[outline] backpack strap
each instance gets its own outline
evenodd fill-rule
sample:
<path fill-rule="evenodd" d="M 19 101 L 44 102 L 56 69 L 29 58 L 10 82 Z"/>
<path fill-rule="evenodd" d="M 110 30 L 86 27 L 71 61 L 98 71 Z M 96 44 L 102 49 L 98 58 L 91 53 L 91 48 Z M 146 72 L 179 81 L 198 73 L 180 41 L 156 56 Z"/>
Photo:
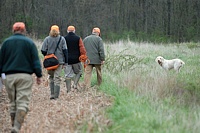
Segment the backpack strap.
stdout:
<path fill-rule="evenodd" d="M 54 53 L 54 55 L 56 51 L 60 42 L 61 38 L 61 35 L 60 37 L 55 50 Z"/>

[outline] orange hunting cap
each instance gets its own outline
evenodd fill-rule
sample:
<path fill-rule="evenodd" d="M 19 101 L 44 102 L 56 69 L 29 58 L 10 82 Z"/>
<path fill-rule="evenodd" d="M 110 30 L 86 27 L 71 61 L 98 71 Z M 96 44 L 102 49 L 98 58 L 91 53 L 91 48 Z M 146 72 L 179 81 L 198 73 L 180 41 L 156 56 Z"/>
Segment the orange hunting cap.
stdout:
<path fill-rule="evenodd" d="M 59 27 L 57 25 L 53 25 L 52 27 L 51 25 L 51 31 L 55 30 L 55 31 L 59 32 Z"/>
<path fill-rule="evenodd" d="M 75 29 L 75 27 L 73 26 L 68 26 L 67 30 L 70 31 L 74 31 Z"/>
<path fill-rule="evenodd" d="M 13 27 L 13 31 L 25 31 L 25 24 L 22 22 L 17 22 L 15 23 L 14 23 Z"/>
<path fill-rule="evenodd" d="M 97 33 L 95 32 L 99 33 L 99 37 L 101 34 L 100 29 L 97 27 L 93 28 L 93 31 L 91 32 Z"/>

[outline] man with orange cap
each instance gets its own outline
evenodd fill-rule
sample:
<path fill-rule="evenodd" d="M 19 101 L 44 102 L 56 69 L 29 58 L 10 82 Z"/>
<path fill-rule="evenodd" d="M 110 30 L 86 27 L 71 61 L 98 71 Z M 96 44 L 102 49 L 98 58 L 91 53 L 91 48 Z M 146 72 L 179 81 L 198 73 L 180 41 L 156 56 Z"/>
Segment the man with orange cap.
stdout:
<path fill-rule="evenodd" d="M 67 91 L 68 93 L 71 89 L 71 80 L 74 76 L 74 81 L 73 88 L 76 89 L 77 89 L 77 85 L 80 78 L 82 74 L 82 65 L 79 59 L 79 58 L 81 55 L 85 55 L 86 57 L 86 51 L 82 41 L 81 37 L 77 36 L 75 33 L 75 27 L 73 26 L 68 26 L 67 31 L 69 33 L 65 36 L 66 44 L 67 42 L 68 52 L 68 64 L 65 70 L 66 82 Z"/>
<path fill-rule="evenodd" d="M 101 36 L 100 38 L 101 34 L 100 29 L 98 27 L 94 27 L 92 31 L 92 34 L 86 37 L 83 41 L 85 48 L 86 48 L 87 56 L 88 57 L 90 61 L 89 65 L 86 66 L 84 76 L 84 81 L 86 88 L 91 87 L 91 80 L 93 67 L 97 68 L 96 69 L 98 85 L 100 85 L 102 82 L 102 78 L 101 67 L 104 63 L 105 59 L 104 45 Z"/>
<path fill-rule="evenodd" d="M 25 36 L 26 31 L 25 24 L 22 22 L 16 22 L 13 26 L 13 33 L 15 33 L 4 41 L 0 51 L 0 73 L 2 73 L 2 78 L 6 88 L 10 102 L 10 110 L 11 122 L 12 128 L 11 133 L 18 133 L 23 123 L 24 119 L 26 115 L 29 110 L 29 102 L 30 104 L 32 90 L 31 90 L 33 83 L 32 74 L 35 73 L 36 77 L 36 83 L 39 84 L 41 83 L 42 71 L 40 61 L 38 54 L 38 51 L 33 41 L 29 38 Z"/>
<path fill-rule="evenodd" d="M 41 51 L 44 56 L 48 54 L 52 54 L 54 53 L 56 57 L 57 57 L 59 62 L 59 66 L 57 69 L 53 70 L 48 70 L 49 77 L 50 83 L 49 81 L 50 90 L 51 96 L 50 94 L 50 99 L 55 99 L 59 98 L 60 91 L 60 87 L 61 77 L 60 77 L 62 70 L 63 66 L 66 66 L 68 62 L 68 52 L 66 42 L 64 37 L 60 35 L 59 27 L 56 25 L 52 25 L 50 31 L 49 36 L 46 37 L 43 42 L 42 46 Z"/>

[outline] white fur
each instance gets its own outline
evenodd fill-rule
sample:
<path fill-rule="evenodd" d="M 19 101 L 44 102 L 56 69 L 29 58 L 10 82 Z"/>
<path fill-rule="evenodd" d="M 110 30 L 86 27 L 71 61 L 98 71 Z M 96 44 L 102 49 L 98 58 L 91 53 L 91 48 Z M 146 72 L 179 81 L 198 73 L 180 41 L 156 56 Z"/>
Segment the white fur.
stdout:
<path fill-rule="evenodd" d="M 168 70 L 174 69 L 177 73 L 180 72 L 181 67 L 182 67 L 186 64 L 180 59 L 173 59 L 169 60 L 165 59 L 161 56 L 158 56 L 155 60 L 163 69 Z"/>

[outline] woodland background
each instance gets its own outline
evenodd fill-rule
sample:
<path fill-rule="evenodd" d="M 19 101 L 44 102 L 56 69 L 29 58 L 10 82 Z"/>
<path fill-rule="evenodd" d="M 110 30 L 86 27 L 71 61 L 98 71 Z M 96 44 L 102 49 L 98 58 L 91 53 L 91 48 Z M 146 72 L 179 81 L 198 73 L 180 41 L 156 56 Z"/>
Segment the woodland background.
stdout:
<path fill-rule="evenodd" d="M 110 41 L 114 41 L 128 38 L 134 41 L 168 42 L 198 42 L 200 34 L 200 0 L 19 0 L 15 1 L 11 0 L 0 0 L 0 43 L 7 37 L 12 34 L 11 32 L 13 23 L 17 21 L 23 21 L 27 26 L 28 34 L 40 39 L 44 39 L 44 37 L 48 35 L 49 31 L 51 25 L 56 24 L 60 27 L 61 34 L 65 36 L 67 26 L 72 25 L 76 26 L 76 33 L 83 38 L 91 33 L 92 28 L 96 26 L 100 27 L 102 34 L 102 39 Z"/>

